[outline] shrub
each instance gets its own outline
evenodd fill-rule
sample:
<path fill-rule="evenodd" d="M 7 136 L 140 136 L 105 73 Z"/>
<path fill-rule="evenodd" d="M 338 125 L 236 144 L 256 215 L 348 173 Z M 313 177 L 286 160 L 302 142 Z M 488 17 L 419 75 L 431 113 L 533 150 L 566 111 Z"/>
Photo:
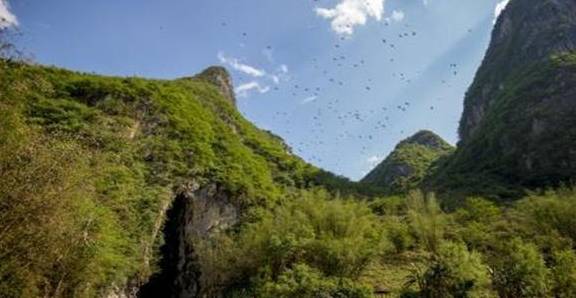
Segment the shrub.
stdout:
<path fill-rule="evenodd" d="M 318 270 L 312 268 L 304 264 L 296 264 L 293 269 L 290 269 L 281 274 L 276 281 L 270 280 L 262 280 L 255 290 L 256 297 L 309 298 L 323 297 L 344 298 L 363 298 L 372 297 L 371 289 L 349 279 L 343 278 L 326 277 Z"/>
<path fill-rule="evenodd" d="M 0 236 L 0 292 L 3 297 L 25 297 L 70 295 L 76 290 L 78 285 L 88 279 L 98 279 L 99 268 L 87 269 L 86 264 L 90 264 L 92 256 L 102 243 L 93 243 L 99 236 L 101 226 L 103 222 L 92 201 L 96 197 L 93 187 L 85 182 L 90 176 L 86 152 L 72 142 L 48 139 L 37 133 L 19 126 L 16 117 L 15 130 L 5 130 L 6 126 L 0 127 L 0 155 Z M 16 131 L 20 137 L 17 144 L 11 142 L 12 136 Z"/>
<path fill-rule="evenodd" d="M 444 214 L 437 203 L 433 194 L 426 196 L 420 192 L 414 191 L 407 196 L 408 214 L 411 230 L 420 244 L 421 245 L 430 252 L 437 252 L 438 247 L 443 238 L 446 224 L 446 218 Z"/>
<path fill-rule="evenodd" d="M 572 250 L 565 250 L 554 253 L 554 265 L 552 268 L 552 293 L 554 297 L 565 298 L 576 297 L 576 253 Z"/>
<path fill-rule="evenodd" d="M 210 260 L 201 261 L 207 267 L 202 271 L 219 272 L 213 266 L 226 270 L 230 273 L 221 281 L 208 283 L 231 285 L 246 282 L 252 277 L 265 272 L 270 280 L 276 282 L 280 277 L 297 264 L 304 264 L 319 271 L 323 276 L 331 277 L 356 279 L 377 256 L 387 250 L 387 245 L 379 222 L 364 203 L 329 198 L 325 192 L 301 192 L 297 193 L 300 197 L 288 198 L 285 203 L 272 211 L 264 211 L 260 220 L 246 225 L 237 235 L 231 235 L 236 240 L 221 239 L 202 244 L 203 251 L 212 252 Z M 220 253 L 213 254 L 215 248 Z M 226 246 L 230 249 L 217 248 Z M 210 256 L 201 252 L 200 255 Z"/>
<path fill-rule="evenodd" d="M 494 266 L 493 281 L 493 286 L 500 296 L 505 298 L 522 297 L 547 297 L 549 288 L 549 271 L 542 256 L 535 245 L 522 242 L 521 240 L 515 239 L 507 246 L 506 250 L 502 252 L 497 256 L 498 260 Z"/>
<path fill-rule="evenodd" d="M 458 225 L 458 230 L 460 238 L 470 247 L 482 250 L 487 250 L 497 242 L 496 236 L 498 235 L 496 230 L 499 223 L 503 222 L 502 210 L 492 202 L 481 198 L 468 198 L 465 202 L 462 208 L 457 210 L 454 214 L 455 221 Z"/>
<path fill-rule="evenodd" d="M 556 242 L 559 242 L 561 237 L 572 242 L 572 245 L 576 244 L 576 212 L 576 191 L 568 188 L 564 188 L 554 191 L 549 191 L 542 195 L 532 195 L 518 203 L 515 209 L 519 218 L 518 225 L 525 229 L 527 236 L 532 237 L 544 246 L 549 246 Z"/>
<path fill-rule="evenodd" d="M 401 253 L 409 249 L 414 247 L 415 242 L 414 238 L 410 232 L 410 228 L 408 224 L 401 218 L 396 216 L 388 216 L 383 219 L 383 227 L 386 232 L 387 237 L 394 247 L 396 253 Z"/>
<path fill-rule="evenodd" d="M 381 216 L 405 215 L 406 211 L 406 201 L 404 197 L 396 196 L 392 196 L 394 197 L 389 197 L 377 198 L 371 201 L 369 205 L 373 212 Z"/>
<path fill-rule="evenodd" d="M 427 267 L 423 269 L 415 266 L 407 282 L 406 286 L 417 285 L 419 290 L 418 296 L 427 297 L 469 297 L 482 290 L 486 287 L 489 281 L 488 268 L 482 263 L 480 255 L 475 252 L 469 252 L 464 244 L 445 242 L 440 245 L 438 253 L 433 256 Z"/>

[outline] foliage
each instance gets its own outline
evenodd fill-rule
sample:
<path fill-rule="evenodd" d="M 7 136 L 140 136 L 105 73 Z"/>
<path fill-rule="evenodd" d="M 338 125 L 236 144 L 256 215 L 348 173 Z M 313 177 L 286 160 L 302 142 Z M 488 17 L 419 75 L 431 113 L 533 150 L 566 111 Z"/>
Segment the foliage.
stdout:
<path fill-rule="evenodd" d="M 450 183 L 472 182 L 475 188 L 487 189 L 489 200 L 477 198 L 462 200 L 457 195 L 450 214 L 441 210 L 433 195 L 415 191 L 396 197 L 375 197 L 384 193 L 381 187 L 352 182 L 311 166 L 295 156 L 279 138 L 250 124 L 209 83 L 193 78 L 170 81 L 104 77 L 1 60 L 0 72 L 0 297 L 99 297 L 109 295 L 111 288 L 144 282 L 154 270 L 164 212 L 179 186 L 191 181 L 200 184 L 217 184 L 241 210 L 241 221 L 233 228 L 205 239 L 194 239 L 202 271 L 201 277 L 206 297 L 215 296 L 223 290 L 233 296 L 370 297 L 370 289 L 382 285 L 398 294 L 413 262 L 416 295 L 472 296 L 487 293 L 490 286 L 503 297 L 574 297 L 576 225 L 576 192 L 572 187 L 533 193 L 521 200 L 500 206 L 491 194 L 516 193 L 517 189 L 480 170 L 472 176 L 456 175 Z M 564 67 L 573 67 L 573 58 L 562 56 L 553 61 Z M 491 281 L 486 280 L 486 263 L 494 271 Z M 442 159 L 427 168 L 441 168 Z M 525 80 L 542 80 L 539 75 Z"/>
<path fill-rule="evenodd" d="M 493 202 L 480 198 L 468 198 L 460 209 L 456 209 L 453 216 L 457 224 L 459 236 L 468 246 L 476 249 L 489 250 L 493 245 L 496 240 L 495 238 L 498 234 L 498 225 L 502 222 L 503 210 Z"/>
<path fill-rule="evenodd" d="M 533 238 L 543 245 L 553 245 L 556 239 L 562 238 L 570 242 L 571 247 L 576 244 L 576 207 L 576 197 L 574 189 L 562 188 L 555 191 L 549 191 L 541 195 L 531 195 L 518 203 L 516 208 L 519 224 L 527 230 L 526 232 L 533 234 Z"/>
<path fill-rule="evenodd" d="M 129 251 L 131 247 L 130 239 L 107 210 L 101 206 L 96 191 L 92 185 L 84 184 L 85 180 L 94 179 L 90 164 L 99 161 L 87 158 L 91 154 L 70 140 L 48 139 L 40 133 L 28 130 L 17 117 L 2 109 L 3 123 L 13 122 L 9 125 L 0 127 L 0 136 L 4 141 L 0 143 L 0 223 L 2 229 L 0 235 L 0 291 L 3 297 L 27 297 L 39 295 L 59 296 L 94 295 L 98 289 L 87 287 L 91 281 L 98 280 L 109 282 L 116 276 L 133 269 L 139 260 L 122 256 L 122 251 Z"/>
<path fill-rule="evenodd" d="M 508 298 L 509 297 L 546 297 L 549 292 L 549 271 L 542 256 L 535 245 L 522 242 L 521 240 L 515 239 L 508 245 L 504 251 L 500 253 L 494 266 L 493 281 L 493 285 L 500 297 Z"/>
<path fill-rule="evenodd" d="M 407 196 L 408 216 L 411 230 L 420 245 L 425 249 L 433 253 L 437 252 L 439 246 L 442 239 L 443 239 L 447 222 L 444 214 L 437 203 L 434 195 L 432 194 L 426 196 L 422 193 L 418 191 L 413 191 Z"/>
<path fill-rule="evenodd" d="M 362 183 L 368 186 L 373 185 L 382 187 L 386 192 L 391 194 L 406 193 L 411 190 L 418 188 L 432 166 L 438 159 L 447 155 L 453 151 L 453 147 L 447 143 L 435 134 L 429 131 L 420 131 L 413 136 L 399 143 L 386 159 L 362 179 Z"/>
<path fill-rule="evenodd" d="M 465 102 L 465 114 L 483 114 L 482 121 L 471 131 L 463 117 L 460 128 L 463 135 L 470 135 L 463 139 L 454 153 L 446 159 L 431 172 L 425 184 L 432 188 L 437 192 L 461 199 L 467 196 L 480 196 L 492 199 L 503 200 L 518 199 L 526 195 L 526 189 L 558 187 L 561 182 L 568 183 L 572 182 L 574 169 L 567 161 L 574 159 L 570 148 L 576 134 L 574 116 L 574 106 L 564 100 L 571 97 L 573 87 L 576 83 L 576 66 L 573 52 L 567 52 L 541 59 L 522 61 L 516 66 L 503 70 L 502 66 L 489 59 L 485 60 L 486 65 L 482 67 L 468 93 Z M 499 57 L 501 63 L 507 65 L 509 58 L 518 58 L 509 52 L 510 57 Z M 514 47 L 505 47 L 510 51 Z"/>
<path fill-rule="evenodd" d="M 243 118 L 218 92 L 214 86 L 195 78 L 172 81 L 159 81 L 130 78 L 105 77 L 10 61 L 0 60 L 0 168 L 1 172 L 0 209 L 2 254 L 0 288 L 0 296 L 102 296 L 114 287 L 144 282 L 154 269 L 163 213 L 179 186 L 189 181 L 219 184 L 243 210 L 260 207 L 270 208 L 284 195 L 298 188 L 307 188 L 319 183 L 320 171 L 290 153 L 286 145 L 276 136 L 258 129 Z M 39 247 L 47 247 L 42 255 L 38 251 Z"/>
<path fill-rule="evenodd" d="M 300 263 L 310 267 L 327 277 L 357 279 L 371 261 L 388 249 L 383 233 L 376 218 L 363 203 L 337 199 L 330 199 L 325 192 L 317 191 L 312 193 L 300 192 L 298 196 L 285 200 L 283 204 L 272 211 L 265 211 L 260 220 L 247 225 L 232 239 L 225 237 L 217 239 L 209 246 L 202 249 L 211 257 L 204 260 L 205 272 L 220 272 L 224 270 L 233 274 L 211 282 L 215 285 L 231 285 L 248 282 L 241 279 L 265 274 L 267 282 L 284 284 L 282 279 L 295 273 L 287 273 Z M 214 253 L 215 249 L 221 253 Z"/>
<path fill-rule="evenodd" d="M 552 280 L 552 290 L 551 292 L 554 297 L 565 298 L 572 297 L 576 297 L 576 253 L 572 250 L 568 249 L 554 253 L 554 265 L 551 272 Z"/>
<path fill-rule="evenodd" d="M 266 280 L 262 282 L 255 291 L 257 297 L 292 297 L 296 298 L 303 297 L 307 298 L 322 297 L 347 298 L 356 298 L 373 297 L 370 288 L 359 284 L 349 279 L 341 279 L 330 277 L 325 277 L 321 272 L 303 264 L 296 264 L 293 269 L 289 269 L 280 275 L 277 281 Z"/>
<path fill-rule="evenodd" d="M 439 248 L 438 253 L 433 256 L 427 267 L 423 269 L 415 267 L 411 275 L 407 281 L 407 287 L 416 284 L 419 290 L 418 296 L 423 297 L 472 297 L 489 284 L 489 276 L 487 267 L 483 264 L 480 255 L 475 252 L 469 252 L 465 245 L 448 242 L 444 242 Z"/>

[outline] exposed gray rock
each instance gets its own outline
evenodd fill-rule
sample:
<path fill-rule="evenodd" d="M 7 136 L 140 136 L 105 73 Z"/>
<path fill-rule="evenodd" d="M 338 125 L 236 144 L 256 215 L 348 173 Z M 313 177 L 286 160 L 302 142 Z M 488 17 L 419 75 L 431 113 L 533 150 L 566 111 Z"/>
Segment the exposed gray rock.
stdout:
<path fill-rule="evenodd" d="M 216 86 L 224 97 L 230 101 L 236 107 L 236 101 L 233 82 L 229 73 L 224 67 L 216 66 L 212 66 L 203 71 L 199 74 L 195 76 L 195 78 L 204 80 Z"/>
<path fill-rule="evenodd" d="M 152 277 L 148 283 L 142 287 L 139 296 L 144 298 L 151 297 L 184 298 L 199 297 L 202 289 L 201 278 L 201 272 L 195 247 L 195 242 L 209 237 L 215 233 L 226 229 L 236 224 L 239 219 L 239 208 L 230 199 L 227 193 L 214 184 L 210 184 L 202 187 L 195 183 L 190 183 L 180 189 L 171 207 L 167 212 L 164 230 L 164 238 L 165 242 L 161 250 L 160 272 Z"/>
<path fill-rule="evenodd" d="M 576 1 L 572 0 L 511 0 L 508 6 L 500 16 L 493 31 L 491 43 L 481 66 L 477 73 L 475 80 L 468 92 L 465 101 L 464 113 L 461 119 L 459 131 L 461 140 L 466 141 L 480 125 L 491 103 L 506 86 L 502 86 L 502 82 L 512 73 L 529 63 L 535 63 L 549 58 L 555 54 L 576 50 Z"/>

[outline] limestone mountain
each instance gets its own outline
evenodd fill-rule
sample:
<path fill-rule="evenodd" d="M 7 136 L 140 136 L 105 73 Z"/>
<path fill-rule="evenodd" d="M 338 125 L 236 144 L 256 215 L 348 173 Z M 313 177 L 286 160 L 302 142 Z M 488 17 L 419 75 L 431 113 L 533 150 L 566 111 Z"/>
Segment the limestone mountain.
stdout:
<path fill-rule="evenodd" d="M 453 147 L 433 132 L 424 130 L 418 132 L 412 136 L 400 142 L 384 161 L 382 162 L 361 180 L 362 183 L 383 187 L 389 193 L 401 193 L 418 187 L 435 161 L 453 151 Z"/>
<path fill-rule="evenodd" d="M 194 76 L 170 80 L 102 76 L 27 63 L 0 59 L 0 297 L 104 297 L 108 298 L 197 297 L 336 297 L 367 298 L 384 295 L 395 297 L 576 297 L 576 221 L 576 189 L 562 188 L 544 193 L 532 192 L 521 201 L 502 204 L 487 199 L 517 197 L 524 190 L 570 182 L 576 175 L 576 0 L 512 0 L 497 21 L 488 52 L 465 99 L 458 148 L 454 148 L 431 131 L 421 131 L 399 143 L 390 155 L 359 183 L 332 174 L 304 161 L 279 137 L 252 124 L 237 111 L 232 78 L 223 67 L 211 67 Z M 448 214 L 427 190 L 470 196 Z M 424 188 L 424 192 L 403 193 L 414 188 Z"/>
<path fill-rule="evenodd" d="M 48 296 L 75 297 L 133 297 L 137 291 L 141 297 L 195 297 L 206 291 L 204 273 L 200 268 L 196 243 L 248 220 L 252 210 L 271 208 L 291 193 L 316 187 L 348 193 L 367 190 L 347 180 L 312 166 L 290 152 L 289 147 L 278 137 L 251 124 L 236 110 L 230 77 L 225 69 L 213 66 L 195 77 L 172 80 L 106 77 L 29 64 L 0 60 L 0 190 L 2 206 L 0 225 L 11 228 L 9 237 L 0 238 L 0 253 L 3 257 L 0 273 L 2 297 L 33 297 L 38 295 L 29 291 L 40 291 Z M 23 218 L 33 218 L 28 224 L 13 226 Z M 26 255 L 13 255 L 14 251 L 24 251 Z"/>
<path fill-rule="evenodd" d="M 461 140 L 455 153 L 441 166 L 430 184 L 441 190 L 452 190 L 459 189 L 466 193 L 482 194 L 500 197 L 517 196 L 525 188 L 545 187 L 569 181 L 576 176 L 576 68 L 576 3 L 572 0 L 512 0 L 499 18 L 493 31 L 490 46 L 473 83 L 467 93 L 459 129 Z"/>

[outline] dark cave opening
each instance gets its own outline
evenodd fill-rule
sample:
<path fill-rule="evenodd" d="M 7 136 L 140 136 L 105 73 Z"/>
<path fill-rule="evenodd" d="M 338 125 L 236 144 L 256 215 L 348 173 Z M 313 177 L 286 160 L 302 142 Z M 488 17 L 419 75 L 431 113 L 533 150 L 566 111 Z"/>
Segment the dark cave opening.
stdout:
<path fill-rule="evenodd" d="M 179 297 L 194 297 L 198 289 L 195 277 L 199 276 L 192 270 L 190 270 L 189 261 L 189 257 L 193 255 L 191 247 L 188 244 L 185 231 L 186 221 L 186 214 L 188 199 L 185 195 L 178 195 L 172 205 L 166 212 L 166 221 L 162 231 L 164 242 L 160 249 L 159 272 L 152 275 L 148 282 L 141 287 L 138 294 L 138 298 Z"/>

